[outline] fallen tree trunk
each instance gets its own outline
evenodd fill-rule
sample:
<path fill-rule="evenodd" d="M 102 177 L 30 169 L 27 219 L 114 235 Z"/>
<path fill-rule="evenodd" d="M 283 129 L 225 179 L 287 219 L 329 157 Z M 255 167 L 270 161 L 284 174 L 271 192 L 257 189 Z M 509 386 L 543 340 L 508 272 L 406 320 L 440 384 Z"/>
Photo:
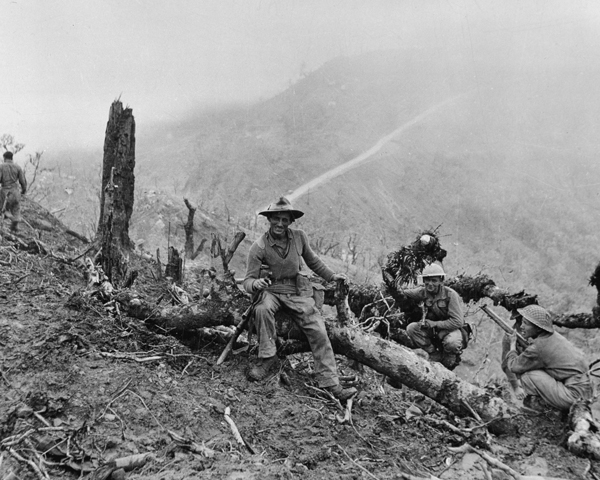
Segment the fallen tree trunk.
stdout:
<path fill-rule="evenodd" d="M 340 327 L 330 320 L 326 322 L 328 334 L 335 352 L 357 361 L 425 395 L 461 416 L 472 416 L 474 410 L 485 422 L 494 420 L 494 427 L 501 430 L 510 428 L 509 421 L 505 418 L 515 413 L 502 399 L 492 396 L 488 392 L 462 380 L 438 363 L 430 363 L 409 350 L 399 345 L 365 333 L 358 329 L 350 327 Z"/>
<path fill-rule="evenodd" d="M 554 318 L 553 322 L 556 326 L 568 328 L 582 328 L 587 329 L 600 328 L 600 307 L 594 307 L 591 313 L 583 313 L 566 315 L 562 315 Z"/>
<path fill-rule="evenodd" d="M 578 456 L 589 458 L 596 460 L 600 460 L 600 427 L 593 417 L 590 407 L 590 402 L 582 401 L 573 405 L 570 410 L 569 417 L 569 425 L 571 432 L 567 441 L 567 449 Z"/>
<path fill-rule="evenodd" d="M 444 284 L 453 289 L 459 294 L 465 303 L 476 302 L 486 298 L 491 299 L 495 305 L 500 305 L 509 311 L 529 305 L 533 304 L 537 304 L 537 295 L 533 295 L 527 294 L 523 291 L 511 294 L 508 290 L 498 287 L 493 280 L 486 275 L 470 276 L 464 275 L 460 275 L 455 277 L 447 279 Z"/>
<path fill-rule="evenodd" d="M 169 306 L 161 307 L 152 304 L 127 291 L 123 291 L 116 295 L 114 299 L 129 316 L 142 320 L 147 324 L 158 327 L 170 333 L 184 334 L 201 328 L 221 325 L 226 326 L 232 326 L 237 324 L 241 315 L 242 306 L 245 299 L 224 293 L 222 296 L 216 295 L 209 301 L 184 305 Z M 237 304 L 241 308 L 236 308 Z"/>
<path fill-rule="evenodd" d="M 355 326 L 341 326 L 335 319 L 327 318 L 326 323 L 328 334 L 335 352 L 357 361 L 431 398 L 459 415 L 473 415 L 473 410 L 485 421 L 489 421 L 507 416 L 511 411 L 504 401 L 490 395 L 485 391 L 461 380 L 441 365 L 424 360 L 411 351 L 397 344 L 366 333 Z M 121 292 L 115 298 L 129 315 L 143 320 L 150 325 L 157 326 L 177 336 L 190 335 L 205 327 L 236 325 L 241 319 L 241 314 L 248 305 L 248 299 L 241 292 L 231 293 L 223 292 L 211 294 L 211 299 L 198 304 L 165 307 L 160 309 L 126 292 Z M 278 336 L 288 340 L 304 340 L 303 334 L 291 319 L 282 312 L 276 315 Z M 286 351 L 306 351 L 307 344 L 293 343 L 287 346 Z"/>
<path fill-rule="evenodd" d="M 500 305 L 509 311 L 518 308 L 522 308 L 528 305 L 537 304 L 537 295 L 527 294 L 523 292 L 512 293 L 505 289 L 498 287 L 487 275 L 470 276 L 461 275 L 446 279 L 444 284 L 457 292 L 465 303 L 476 302 L 486 298 L 491 299 L 495 305 Z M 358 319 L 364 307 L 379 300 L 385 296 L 389 296 L 394 300 L 396 308 L 405 313 L 411 322 L 420 319 L 421 312 L 420 308 L 416 308 L 417 302 L 408 299 L 398 293 L 394 287 L 389 285 L 381 289 L 373 285 L 369 286 L 352 284 L 349 288 L 348 295 L 348 303 L 351 310 Z M 333 305 L 333 291 L 328 291 L 325 298 L 327 304 Z"/>

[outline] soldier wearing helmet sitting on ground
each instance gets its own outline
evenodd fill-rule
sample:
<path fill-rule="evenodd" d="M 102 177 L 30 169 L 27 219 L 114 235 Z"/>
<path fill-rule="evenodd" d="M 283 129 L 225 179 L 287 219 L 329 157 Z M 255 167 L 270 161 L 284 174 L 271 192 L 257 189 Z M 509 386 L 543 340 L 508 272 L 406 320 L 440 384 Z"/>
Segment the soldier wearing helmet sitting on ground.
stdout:
<path fill-rule="evenodd" d="M 267 217 L 271 228 L 251 246 L 248 256 L 247 270 L 243 283 L 245 290 L 254 295 L 254 324 L 258 337 L 258 363 L 249 370 L 248 376 L 250 380 L 260 381 L 267 377 L 276 364 L 276 329 L 274 316 L 277 311 L 284 310 L 290 315 L 306 336 L 313 354 L 316 375 L 319 386 L 327 390 L 338 399 L 347 400 L 356 393 L 356 388 L 344 388 L 340 385 L 335 358 L 325 327 L 324 321 L 315 305 L 312 287 L 307 277 L 300 272 L 303 260 L 310 269 L 327 281 L 346 280 L 346 276 L 332 271 L 311 249 L 307 236 L 302 230 L 289 228 L 293 222 L 304 215 L 303 211 L 296 210 L 286 198 L 282 197 L 259 214 Z M 268 278 L 261 278 L 261 266 L 266 266 L 270 274 Z"/>
<path fill-rule="evenodd" d="M 445 273 L 442 267 L 438 263 L 433 263 L 424 268 L 422 273 L 423 285 L 415 288 L 406 289 L 397 283 L 396 287 L 399 293 L 409 298 L 422 302 L 424 318 L 420 321 L 409 324 L 406 330 L 409 336 L 417 348 L 420 348 L 429 354 L 429 360 L 440 362 L 447 368 L 453 370 L 460 362 L 460 357 L 463 347 L 463 333 L 461 329 L 464 325 L 462 302 L 458 294 L 452 289 L 443 285 Z"/>
<path fill-rule="evenodd" d="M 555 332 L 550 315 L 545 309 L 537 305 L 530 305 L 516 310 L 522 317 L 521 331 L 523 336 L 532 343 L 520 354 L 516 351 L 517 339 L 516 334 L 510 335 L 511 349 L 504 358 L 503 366 L 519 376 L 526 396 L 523 402 L 525 406 L 538 409 L 546 404 L 559 410 L 567 411 L 577 400 L 590 398 L 592 389 L 588 371 L 588 364 L 582 351 L 577 348 L 563 336 Z"/>

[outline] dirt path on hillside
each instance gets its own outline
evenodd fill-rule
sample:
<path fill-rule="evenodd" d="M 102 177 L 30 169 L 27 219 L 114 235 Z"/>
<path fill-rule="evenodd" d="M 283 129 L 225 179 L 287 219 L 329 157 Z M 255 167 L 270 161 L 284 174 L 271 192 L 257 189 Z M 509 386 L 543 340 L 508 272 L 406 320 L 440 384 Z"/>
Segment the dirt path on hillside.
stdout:
<path fill-rule="evenodd" d="M 371 148 L 354 158 L 322 174 L 299 187 L 287 197 L 290 201 L 294 201 L 311 190 L 355 168 L 368 160 L 374 160 L 373 156 L 380 151 L 382 147 L 394 138 L 412 126 L 418 123 L 448 104 L 466 95 L 466 92 L 447 99 L 440 103 L 433 106 L 402 125 L 392 132 L 378 140 Z"/>

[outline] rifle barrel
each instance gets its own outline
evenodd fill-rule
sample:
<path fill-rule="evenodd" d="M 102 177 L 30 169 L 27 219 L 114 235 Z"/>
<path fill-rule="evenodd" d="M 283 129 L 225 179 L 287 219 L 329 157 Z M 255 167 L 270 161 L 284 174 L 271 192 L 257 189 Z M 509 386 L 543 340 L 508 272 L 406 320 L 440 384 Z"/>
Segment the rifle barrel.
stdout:
<path fill-rule="evenodd" d="M 482 305 L 480 308 L 499 326 L 507 333 L 511 334 L 516 331 L 508 325 L 505 321 L 494 312 L 489 309 L 487 305 Z M 528 346 L 528 341 L 517 332 L 517 340 L 520 345 L 525 347 Z"/>

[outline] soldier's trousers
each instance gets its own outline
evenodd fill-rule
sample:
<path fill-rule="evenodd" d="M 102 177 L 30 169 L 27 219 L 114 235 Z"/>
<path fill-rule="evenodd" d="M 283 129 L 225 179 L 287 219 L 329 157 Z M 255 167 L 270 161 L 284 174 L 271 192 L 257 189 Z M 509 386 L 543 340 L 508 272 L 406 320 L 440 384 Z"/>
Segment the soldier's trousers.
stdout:
<path fill-rule="evenodd" d="M 11 229 L 16 230 L 20 221 L 21 221 L 20 204 L 21 195 L 18 187 L 13 187 L 8 189 L 0 188 L 0 206 L 2 217 L 7 210 L 11 213 L 12 219 Z"/>
<path fill-rule="evenodd" d="M 21 221 L 21 193 L 18 187 L 14 187 L 10 188 L 0 188 L 0 208 L 2 208 L 2 215 L 4 215 L 4 212 L 9 211 L 12 216 L 14 221 L 18 222 Z"/>
<path fill-rule="evenodd" d="M 432 353 L 435 351 L 435 347 L 433 343 L 433 335 L 437 335 L 441 341 L 443 346 L 443 352 L 449 354 L 457 355 L 461 353 L 463 343 L 462 334 L 460 329 L 450 331 L 446 330 L 441 330 L 439 331 L 428 328 L 422 329 L 419 322 L 415 322 L 408 325 L 406 329 L 407 333 L 417 347 L 422 349 L 428 353 Z"/>
<path fill-rule="evenodd" d="M 540 397 L 549 405 L 560 410 L 568 410 L 579 398 L 588 398 L 591 394 L 591 385 L 588 374 L 576 375 L 568 379 L 563 383 L 558 381 L 542 370 L 533 370 L 521 374 L 521 383 L 526 394 Z"/>
<path fill-rule="evenodd" d="M 325 327 L 324 321 L 316 308 L 312 297 L 304 297 L 288 294 L 276 294 L 264 290 L 262 299 L 254 308 L 254 323 L 258 337 L 259 349 L 258 358 L 270 358 L 276 354 L 276 336 L 275 313 L 281 309 L 285 310 L 307 337 L 313 356 L 317 381 L 320 387 L 329 387 L 339 384 L 339 380 L 335 358 Z"/>

